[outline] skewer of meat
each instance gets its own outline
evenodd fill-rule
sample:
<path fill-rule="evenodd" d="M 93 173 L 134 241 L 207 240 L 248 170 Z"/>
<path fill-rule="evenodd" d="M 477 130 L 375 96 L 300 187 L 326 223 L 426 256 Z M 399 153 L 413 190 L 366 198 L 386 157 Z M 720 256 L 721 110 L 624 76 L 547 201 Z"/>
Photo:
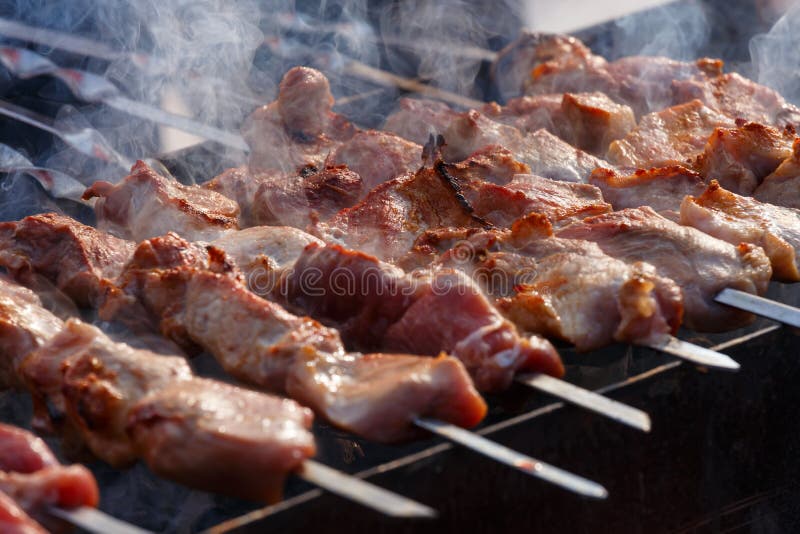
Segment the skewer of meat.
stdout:
<path fill-rule="evenodd" d="M 458 360 L 445 356 L 430 358 L 385 354 L 363 356 L 344 352 L 336 332 L 306 318 L 297 317 L 250 292 L 242 285 L 219 249 L 191 245 L 174 235 L 142 242 L 122 278 L 131 283 L 126 289 L 143 297 L 141 301 L 166 333 L 179 341 L 190 341 L 209 350 L 237 377 L 260 386 L 279 388 L 309 404 L 337 425 L 381 441 L 405 439 L 414 435 L 413 427 L 422 425 L 493 458 L 498 458 L 497 445 L 476 435 L 457 433 L 423 414 L 430 414 L 464 425 L 473 425 L 483 416 L 485 406 Z M 510 465 L 573 490 L 598 497 L 605 495 L 605 490 L 584 480 L 559 470 L 556 476 L 537 470 L 524 469 L 517 459 L 528 458 L 507 449 L 499 458 Z M 132 301 L 123 292 L 107 302 L 106 313 L 120 303 L 124 306 Z M 16 253 L 27 254 L 35 251 L 25 246 L 24 239 L 15 239 Z M 242 343 L 241 331 L 252 328 L 253 334 Z M 52 222 L 28 218 L 27 224 L 48 224 Z M 210 313 L 215 306 L 225 307 L 224 313 Z M 108 280 L 96 279 L 98 288 L 108 284 Z M 168 303 L 179 305 L 168 310 L 162 306 Z"/>
<path fill-rule="evenodd" d="M 33 395 L 36 427 L 60 432 L 65 439 L 87 448 L 98 458 L 121 468 L 141 457 L 155 473 L 196 488 L 225 493 L 255 500 L 275 500 L 280 494 L 285 476 L 295 471 L 308 480 L 341 495 L 392 514 L 430 516 L 431 509 L 357 480 L 348 480 L 307 459 L 316 451 L 310 430 L 311 412 L 292 401 L 193 376 L 184 358 L 158 354 L 112 341 L 101 330 L 73 318 L 63 322 L 43 307 L 36 294 L 1 277 L 0 286 L 0 348 L 6 365 L 18 378 L 4 385 L 21 385 Z"/>

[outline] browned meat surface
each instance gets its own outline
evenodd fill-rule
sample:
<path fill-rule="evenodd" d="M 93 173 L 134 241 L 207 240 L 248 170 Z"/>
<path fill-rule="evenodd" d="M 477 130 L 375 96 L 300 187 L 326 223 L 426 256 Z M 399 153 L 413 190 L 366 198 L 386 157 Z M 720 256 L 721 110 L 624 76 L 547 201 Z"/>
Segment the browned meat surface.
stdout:
<path fill-rule="evenodd" d="M 383 126 L 383 130 L 397 135 L 419 145 L 427 144 L 430 135 L 442 134 L 447 128 L 457 113 L 447 105 L 437 101 L 417 99 L 403 98 L 399 101 L 398 109 L 388 116 Z"/>
<path fill-rule="evenodd" d="M 27 217 L 17 222 L 0 222 L 0 264 L 19 280 L 24 281 L 29 274 L 36 273 L 45 277 L 79 305 L 88 306 L 96 304 L 104 281 L 112 280 L 118 276 L 122 268 L 133 252 L 134 244 L 80 223 L 71 218 L 52 213 Z"/>
<path fill-rule="evenodd" d="M 798 255 L 800 248 L 800 211 L 760 202 L 751 197 L 741 196 L 726 190 L 718 182 L 713 182 L 702 194 L 695 196 L 687 196 L 681 206 L 681 224 L 692 226 L 706 233 L 735 245 L 744 242 L 762 247 L 771 261 L 774 278 L 785 282 L 800 282 L 800 269 L 798 269 Z"/>
<path fill-rule="evenodd" d="M 326 166 L 320 169 L 310 166 L 301 169 L 297 175 L 273 175 L 268 179 L 262 180 L 252 199 L 252 203 L 249 207 L 252 219 L 246 222 L 250 225 L 286 225 L 303 228 L 320 220 L 326 220 L 342 209 L 351 206 L 357 202 L 364 190 L 361 177 L 344 166 Z"/>
<path fill-rule="evenodd" d="M 436 121 L 430 127 L 430 111 L 421 105 L 402 109 L 387 119 L 387 124 L 403 124 L 405 130 L 415 131 L 424 130 L 443 135 L 445 143 L 441 153 L 445 160 L 452 163 L 472 157 L 475 152 L 488 150 L 491 145 L 503 146 L 520 162 L 530 167 L 530 171 L 543 177 L 576 182 L 584 181 L 597 166 L 609 166 L 609 164 L 571 145 L 544 129 L 526 134 L 512 126 L 493 120 L 485 114 L 475 110 L 458 113 L 448 108 L 437 108 Z M 395 128 L 398 135 L 404 135 L 403 129 Z M 489 113 L 494 113 L 493 108 L 489 107 Z"/>
<path fill-rule="evenodd" d="M 97 182 L 84 192 L 84 199 L 98 197 L 95 206 L 98 228 L 123 238 L 138 241 L 173 231 L 191 240 L 210 240 L 225 231 L 238 228 L 237 221 L 239 207 L 234 201 L 218 193 L 199 186 L 185 186 L 174 180 L 161 176 L 143 162 L 139 160 L 133 167 L 130 175 L 115 185 L 105 182 Z"/>
<path fill-rule="evenodd" d="M 672 80 L 704 80 L 722 73 L 722 61 L 705 58 L 692 62 L 683 62 L 661 57 L 630 56 L 609 63 L 603 58 L 592 53 L 583 43 L 571 36 L 525 33 L 501 52 L 492 67 L 492 77 L 504 100 L 522 94 L 535 95 L 595 91 L 604 93 L 617 102 L 629 105 L 639 115 L 663 109 L 673 103 Z"/>
<path fill-rule="evenodd" d="M 294 67 L 285 74 L 280 84 L 277 100 L 254 111 L 242 126 L 242 132 L 251 150 L 249 165 L 253 168 L 293 173 L 300 167 L 310 164 L 321 166 L 332 151 L 343 141 L 348 140 L 357 130 L 348 120 L 332 111 L 334 101 L 327 78 L 319 71 L 306 67 Z"/>
<path fill-rule="evenodd" d="M 678 211 L 685 195 L 701 193 L 706 187 L 702 175 L 681 165 L 645 169 L 626 170 L 596 169 L 590 177 L 589 183 L 595 185 L 602 191 L 602 195 L 616 210 L 648 206 L 659 212 Z"/>
<path fill-rule="evenodd" d="M 530 133 L 540 129 L 545 129 L 561 137 L 569 134 L 569 127 L 562 111 L 563 94 L 546 94 L 520 97 L 509 100 L 506 105 L 501 106 L 494 102 L 485 105 L 481 110 L 484 114 L 493 120 L 512 126 L 525 133 Z"/>
<path fill-rule="evenodd" d="M 605 201 L 601 190 L 593 185 L 552 180 L 531 174 L 519 174 L 505 187 L 509 190 L 522 193 L 531 202 L 523 215 L 533 212 L 546 215 L 553 226 L 558 227 L 568 224 L 573 220 L 608 212 L 612 209 L 611 205 Z"/>
<path fill-rule="evenodd" d="M 525 338 L 491 306 L 477 286 L 460 272 L 444 270 L 413 278 L 396 267 L 360 252 L 347 250 L 337 246 L 309 245 L 281 282 L 282 296 L 291 306 L 337 326 L 346 340 L 365 350 L 372 350 L 376 347 L 418 354 L 436 355 L 444 350 L 462 360 L 479 390 L 496 391 L 508 387 L 516 371 L 534 370 L 560 376 L 563 372 L 563 367 L 556 352 L 548 342 L 538 337 Z M 305 275 L 313 271 L 314 277 Z"/>
<path fill-rule="evenodd" d="M 715 303 L 714 298 L 723 288 L 732 288 L 756 294 L 764 294 L 771 275 L 769 260 L 760 248 L 748 244 L 732 245 L 703 233 L 694 228 L 682 226 L 663 217 L 648 206 L 634 209 L 627 209 L 589 218 L 561 230 L 558 236 L 575 239 L 584 239 L 596 242 L 606 254 L 630 263 L 644 261 L 654 265 L 659 275 L 674 280 L 683 289 L 686 325 L 696 330 L 709 331 L 729 330 L 748 323 L 753 318 L 750 314 Z"/>
<path fill-rule="evenodd" d="M 609 162 L 620 166 L 646 169 L 652 167 L 692 164 L 697 156 L 702 152 L 709 137 L 716 127 L 734 127 L 733 120 L 722 114 L 706 106 L 700 100 L 694 100 L 687 103 L 678 105 L 644 116 L 637 127 L 624 138 L 611 143 L 606 156 Z"/>
<path fill-rule="evenodd" d="M 131 411 L 127 419 L 127 429 L 139 454 L 156 474 L 194 488 L 213 491 L 225 488 L 228 494 L 251 500 L 272 502 L 280 498 L 287 474 L 298 468 L 305 459 L 315 454 L 314 438 L 309 430 L 312 422 L 312 412 L 291 400 L 263 394 L 206 379 L 194 378 L 187 381 L 177 381 L 142 398 Z"/>
<path fill-rule="evenodd" d="M 672 84 L 674 102 L 678 103 L 698 99 L 708 106 L 724 114 L 732 119 L 740 119 L 774 126 L 781 130 L 788 125 L 795 127 L 800 126 L 800 110 L 786 102 L 784 98 L 775 91 L 746 78 L 737 73 L 727 73 L 704 79 L 678 80 Z"/>
<path fill-rule="evenodd" d="M 512 181 L 517 174 L 530 174 L 530 167 L 514 158 L 512 153 L 507 149 L 498 145 L 489 145 L 471 154 L 466 160 L 447 164 L 448 173 L 456 177 L 493 183 L 501 185 L 507 184 Z"/>
<path fill-rule="evenodd" d="M 724 187 L 736 194 L 751 195 L 766 176 L 775 171 L 782 161 L 791 156 L 793 143 L 795 136 L 793 129 L 778 130 L 758 123 L 737 121 L 736 128 L 716 128 L 709 138 L 704 151 L 698 159 L 697 166 L 707 181 L 716 180 Z"/>
<path fill-rule="evenodd" d="M 416 170 L 421 166 L 422 156 L 422 146 L 390 133 L 374 130 L 369 130 L 356 133 L 351 139 L 342 144 L 333 152 L 330 162 L 335 165 L 344 165 L 361 177 L 364 192 L 371 190 L 378 185 L 403 174 Z"/>
<path fill-rule="evenodd" d="M 326 241 L 340 242 L 349 247 L 375 255 L 386 261 L 396 261 L 403 257 L 412 247 L 417 237 L 427 230 L 450 226 L 459 227 L 481 227 L 482 225 L 457 198 L 451 185 L 435 169 L 425 168 L 412 175 L 403 176 L 382 184 L 373 190 L 361 201 L 351 208 L 342 210 L 327 223 L 318 225 L 315 231 Z"/>
<path fill-rule="evenodd" d="M 774 172 L 765 177 L 762 182 L 753 193 L 754 198 L 760 201 L 791 208 L 800 209 L 800 139 L 796 139 L 793 144 L 792 154 L 783 161 Z"/>
<path fill-rule="evenodd" d="M 295 228 L 279 226 L 256 226 L 236 232 L 228 233 L 211 243 L 224 251 L 242 272 L 248 288 L 253 292 L 261 296 L 266 296 L 275 290 L 281 273 L 292 266 L 307 245 L 314 243 L 322 245 L 322 241 L 312 235 Z"/>
<path fill-rule="evenodd" d="M 191 371 L 184 358 L 164 356 L 112 341 L 97 328 L 75 320 L 68 320 L 60 331 L 46 344 L 29 354 L 19 366 L 20 372 L 35 399 L 36 417 L 41 426 L 57 428 L 64 419 L 69 422 L 71 435 L 77 434 L 93 454 L 116 467 L 131 464 L 138 457 L 126 431 L 126 420 L 128 412 L 147 392 L 159 389 L 175 381 L 189 379 Z"/>
<path fill-rule="evenodd" d="M 376 367 L 385 361 L 387 366 L 394 365 L 395 355 L 376 354 L 366 361 L 360 355 L 346 353 L 336 331 L 307 318 L 293 315 L 277 304 L 263 299 L 249 291 L 223 252 L 215 247 L 209 247 L 207 259 L 195 256 L 192 246 L 173 235 L 142 242 L 120 281 L 121 293 L 112 298 L 101 312 L 104 316 L 122 313 L 134 297 L 160 322 L 161 332 L 184 345 L 192 343 L 211 353 L 232 376 L 260 387 L 281 391 L 310 404 L 311 408 L 336 425 L 377 441 L 395 441 L 417 435 L 412 420 L 418 414 L 444 419 L 457 424 L 476 424 L 485 413 L 485 404 L 471 385 L 467 373 L 457 360 L 446 356 L 434 366 L 426 358 L 407 356 L 405 362 L 417 368 L 401 381 L 387 381 Z M 289 254 L 297 236 L 277 245 L 277 250 Z M 450 402 L 470 409 L 456 416 L 447 406 Z M 443 375 L 440 366 L 457 366 Z M 400 413 L 397 400 L 402 398 L 406 409 Z M 421 395 L 420 382 L 424 383 L 426 394 Z M 439 400 L 433 404 L 425 404 L 431 397 Z M 322 373 L 328 368 L 333 376 Z"/>
<path fill-rule="evenodd" d="M 20 507 L 14 500 L 0 491 L 0 531 L 9 534 L 46 534 L 46 530 L 27 514 Z"/>
<path fill-rule="evenodd" d="M 47 506 L 57 506 L 68 509 L 83 506 L 96 507 L 99 500 L 99 490 L 93 475 L 85 467 L 76 465 L 66 466 L 59 464 L 54 455 L 43 441 L 29 432 L 9 425 L 0 424 L 0 495 L 5 494 L 28 513 L 34 513 Z"/>
<path fill-rule="evenodd" d="M 626 105 L 615 103 L 609 96 L 595 91 L 594 93 L 568 93 L 563 96 L 562 105 L 563 114 L 571 129 L 571 137 L 565 139 L 581 149 L 600 156 L 604 156 L 611 142 L 624 137 L 636 126 L 636 120 L 632 109 Z"/>
<path fill-rule="evenodd" d="M 63 322 L 50 312 L 44 309 L 38 296 L 30 290 L 18 285 L 1 275 L 0 277 L 0 389 L 11 387 L 21 387 L 23 383 L 18 374 L 17 368 L 22 359 L 30 352 L 45 343 L 62 326 Z"/>
<path fill-rule="evenodd" d="M 653 267 L 642 262 L 630 265 L 605 255 L 595 243 L 554 237 L 547 219 L 540 215 L 532 215 L 515 224 L 510 232 L 485 232 L 476 234 L 443 255 L 441 262 L 467 273 L 494 298 L 499 310 L 522 330 L 558 338 L 571 342 L 580 350 L 590 350 L 617 341 L 643 343 L 656 340 L 675 331 L 680 323 L 682 312 L 681 291 L 674 282 L 657 276 Z"/>
<path fill-rule="evenodd" d="M 206 188 L 221 194 L 237 203 L 240 209 L 239 216 L 239 225 L 243 227 L 254 225 L 252 211 L 256 191 L 263 182 L 272 182 L 285 180 L 289 176 L 300 173 L 289 174 L 276 171 L 253 171 L 247 165 L 226 170 L 202 185 Z"/>

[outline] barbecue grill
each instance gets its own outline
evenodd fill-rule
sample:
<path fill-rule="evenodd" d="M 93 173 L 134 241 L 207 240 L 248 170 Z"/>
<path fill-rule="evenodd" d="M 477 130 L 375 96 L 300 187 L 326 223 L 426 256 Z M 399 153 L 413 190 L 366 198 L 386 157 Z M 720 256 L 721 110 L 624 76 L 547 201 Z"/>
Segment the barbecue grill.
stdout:
<path fill-rule="evenodd" d="M 381 446 L 354 437 L 318 422 L 315 427 L 322 462 L 428 504 L 440 512 L 439 519 L 413 522 L 390 519 L 293 479 L 286 486 L 286 500 L 269 507 L 190 490 L 152 476 L 143 465 L 121 472 L 98 463 L 90 463 L 104 494 L 101 509 L 112 516 L 153 531 L 261 532 L 270 529 L 330 532 L 367 530 L 379 532 L 462 530 L 470 532 L 492 532 L 523 528 L 541 532 L 663 532 L 727 531 L 793 532 L 800 523 L 800 490 L 794 440 L 800 427 L 793 409 L 800 399 L 794 379 L 800 375 L 800 365 L 793 353 L 798 341 L 794 332 L 762 318 L 746 328 L 720 335 L 701 335 L 683 330 L 678 337 L 725 352 L 743 365 L 741 373 L 707 372 L 648 348 L 617 345 L 583 355 L 558 347 L 568 368 L 566 380 L 649 412 L 654 429 L 646 435 L 517 385 L 501 395 L 487 397 L 491 412 L 476 431 L 512 448 L 604 484 L 611 497 L 602 502 L 582 498 L 541 483 L 455 445 L 433 438 L 399 446 Z M 750 5 L 734 13 L 710 3 L 678 2 L 659 9 L 662 15 L 688 7 L 705 12 L 713 32 L 697 55 L 718 56 L 744 69 L 749 36 L 765 29 L 740 16 Z M 112 164 L 98 164 L 48 134 L 21 122 L 0 118 L 0 142 L 34 155 L 49 154 L 48 166 L 92 171 L 97 178 L 120 172 Z M 62 83 L 46 77 L 21 81 L 3 74 L 0 89 L 6 100 L 64 122 L 64 105 L 73 105 L 88 113 L 102 104 L 80 102 Z M 154 157 L 185 184 L 243 162 L 242 153 L 214 142 L 205 143 Z M 364 80 L 354 81 L 331 70 L 333 90 L 348 102 L 336 110 L 367 126 L 377 126 L 398 88 Z M 14 178 L 10 173 L 1 194 L 5 219 L 15 219 L 54 204 L 85 223 L 93 222 L 91 211 L 75 203 L 53 200 L 33 181 Z M 652 11 L 587 29 L 576 34 L 597 52 L 612 58 L 632 53 L 629 28 L 653 15 Z M 293 42 L 292 52 L 282 60 L 287 68 L 303 61 L 326 70 L 326 49 L 294 29 L 275 36 Z M 24 426 L 30 421 L 30 405 L 21 394 L 1 393 L 0 420 Z M 114 145 L 121 154 L 156 155 L 154 124 L 137 118 L 125 128 L 140 132 L 139 146 Z M 403 62 L 389 59 L 385 48 L 378 65 L 405 77 L 413 77 L 417 65 L 412 51 Z M 800 288 L 772 282 L 768 297 L 787 304 L 800 305 Z M 97 59 L 59 52 L 50 58 L 58 65 L 92 69 Z M 484 61 L 472 97 L 496 98 Z M 213 359 L 202 356 L 192 363 L 204 374 L 224 378 Z M 124 120 L 120 111 L 108 111 L 105 126 Z M 254 62 L 276 60 L 266 44 Z M 506 43 L 499 39 L 493 44 L 498 50 Z"/>

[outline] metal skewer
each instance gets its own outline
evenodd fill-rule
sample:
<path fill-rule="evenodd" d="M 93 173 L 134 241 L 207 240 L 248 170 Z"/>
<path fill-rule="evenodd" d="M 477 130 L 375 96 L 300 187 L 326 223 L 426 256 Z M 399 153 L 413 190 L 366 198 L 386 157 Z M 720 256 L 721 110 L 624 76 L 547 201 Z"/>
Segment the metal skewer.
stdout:
<path fill-rule="evenodd" d="M 424 418 L 418 418 L 413 421 L 417 426 L 486 456 L 494 460 L 519 470 L 527 474 L 563 488 L 580 495 L 597 499 L 604 499 L 608 497 L 608 492 L 602 485 L 564 470 L 515 451 L 455 425 L 435 420 Z"/>
<path fill-rule="evenodd" d="M 355 477 L 343 473 L 312 460 L 305 460 L 302 469 L 295 474 L 301 478 L 330 492 L 378 511 L 388 516 L 397 517 L 435 518 L 438 514 L 434 509 Z"/>
<path fill-rule="evenodd" d="M 132 166 L 132 162 L 120 154 L 116 152 L 99 131 L 88 127 L 74 130 L 66 130 L 56 127 L 52 119 L 4 100 L 0 100 L 0 114 L 25 123 L 49 133 L 59 138 L 74 149 L 90 157 L 103 161 L 116 164 L 127 169 Z"/>
<path fill-rule="evenodd" d="M 34 177 L 40 185 L 54 197 L 67 199 L 82 203 L 81 197 L 86 186 L 74 178 L 62 172 L 52 169 L 36 166 L 24 156 L 9 146 L 0 143 L 0 172 L 9 173 L 23 173 Z"/>
<path fill-rule="evenodd" d="M 664 340 L 645 345 L 651 348 L 677 357 L 690 362 L 706 367 L 712 367 L 724 370 L 733 371 L 738 371 L 740 368 L 740 364 L 728 356 L 714 350 L 703 347 L 678 339 L 673 336 L 668 336 Z"/>
<path fill-rule="evenodd" d="M 796 328 L 800 328 L 800 309 L 796 307 L 780 303 L 767 298 L 762 297 L 734 289 L 726 288 L 719 293 L 714 299 L 718 302 L 730 306 L 792 326 Z"/>
<path fill-rule="evenodd" d="M 129 114 L 163 125 L 175 128 L 219 143 L 243 151 L 248 151 L 249 147 L 240 135 L 222 130 L 199 122 L 189 118 L 169 113 L 159 108 L 122 97 L 116 86 L 101 76 L 81 70 L 60 68 L 48 59 L 26 49 L 5 46 L 0 48 L 0 62 L 15 75 L 23 79 L 44 75 L 56 77 L 65 83 L 77 98 L 86 102 L 101 102 Z"/>
<path fill-rule="evenodd" d="M 143 529 L 113 517 L 95 508 L 83 507 L 68 510 L 60 508 L 51 507 L 47 510 L 51 515 L 66 521 L 79 528 L 94 534 L 152 534 L 152 531 Z"/>
<path fill-rule="evenodd" d="M 542 373 L 532 373 L 514 377 L 517 382 L 554 396 L 558 398 L 644 432 L 649 432 L 651 428 L 651 421 L 649 415 L 644 411 L 614 400 L 592 391 L 574 385 L 567 382 Z"/>

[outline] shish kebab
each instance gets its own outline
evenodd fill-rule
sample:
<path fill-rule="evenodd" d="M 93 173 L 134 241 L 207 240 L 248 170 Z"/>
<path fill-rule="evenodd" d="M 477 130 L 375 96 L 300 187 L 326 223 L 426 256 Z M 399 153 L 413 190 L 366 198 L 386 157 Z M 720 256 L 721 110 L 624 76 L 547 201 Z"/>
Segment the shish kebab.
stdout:
<path fill-rule="evenodd" d="M 194 376 L 184 358 L 160 354 L 115 342 L 95 327 L 73 318 L 63 321 L 44 308 L 35 293 L 3 277 L 0 281 L 0 348 L 4 357 L 0 371 L 3 387 L 28 391 L 34 398 L 34 425 L 44 430 L 57 431 L 73 446 L 84 446 L 99 458 L 115 466 L 126 466 L 140 457 L 158 474 L 196 488 L 231 493 L 254 500 L 274 500 L 279 496 L 284 478 L 292 472 L 314 484 L 389 515 L 426 518 L 436 514 L 430 508 L 362 481 L 342 474 L 309 459 L 315 452 L 314 438 L 309 431 L 312 414 L 295 402 Z"/>

